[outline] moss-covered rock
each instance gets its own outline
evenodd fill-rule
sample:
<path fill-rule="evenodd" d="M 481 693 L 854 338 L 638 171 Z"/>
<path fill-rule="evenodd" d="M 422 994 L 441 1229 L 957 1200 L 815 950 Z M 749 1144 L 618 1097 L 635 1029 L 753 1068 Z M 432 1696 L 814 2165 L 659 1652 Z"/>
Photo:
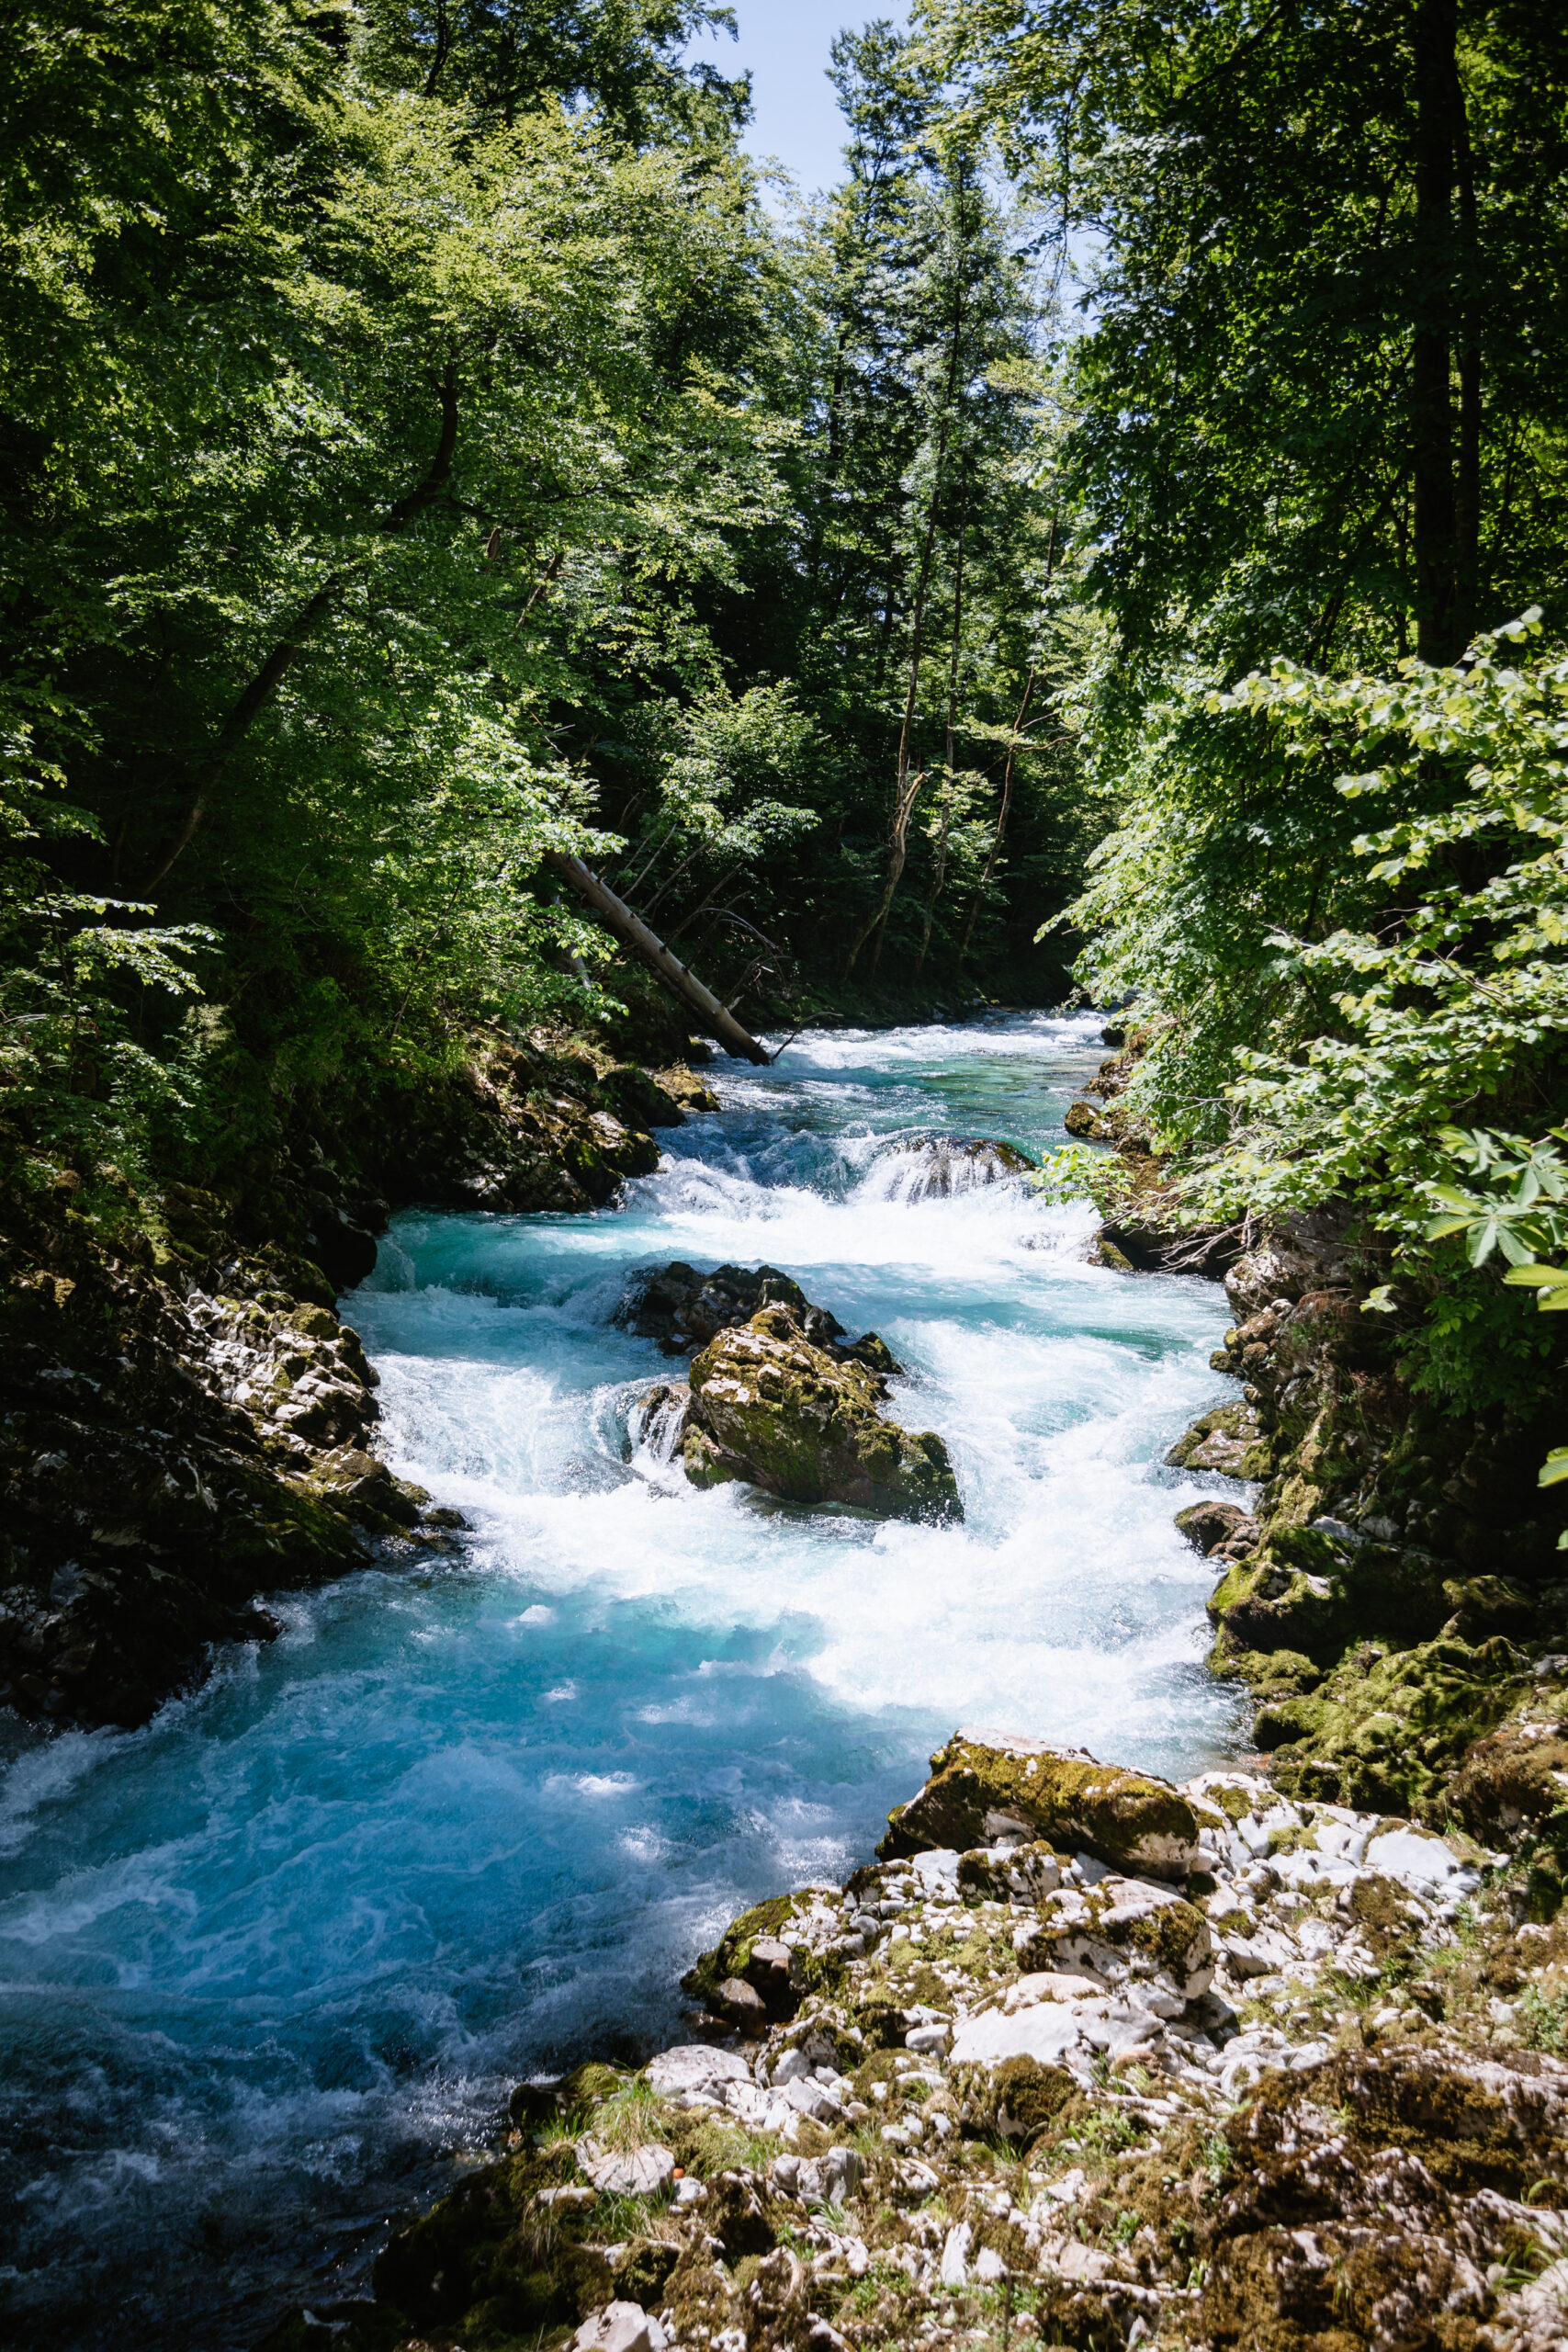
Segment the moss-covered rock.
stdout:
<path fill-rule="evenodd" d="M 884 1377 L 866 1364 L 836 1360 L 807 1339 L 795 1309 L 782 1304 L 765 1307 L 740 1329 L 722 1332 L 694 1362 L 691 1373 L 691 1406 L 682 1457 L 688 1477 L 700 1487 L 743 1479 L 791 1501 L 848 1503 L 886 1516 L 949 1521 L 963 1515 L 956 1483 L 942 1440 L 933 1432 L 908 1432 L 877 1410 Z"/>
<path fill-rule="evenodd" d="M 1214 1968 L 1209 1926 L 1201 1909 L 1164 1888 L 1111 1876 L 1088 1888 L 1065 1888 L 1041 1901 L 1037 1922 L 1021 1928 L 1015 1946 L 1020 1965 L 1027 1972 L 1089 1971 L 1111 1984 L 1147 1981 L 1166 1985 L 1179 2007 L 1207 1991 Z"/>
<path fill-rule="evenodd" d="M 1247 1480 L 1269 1476 L 1273 1462 L 1255 1408 L 1244 1401 L 1220 1406 L 1201 1416 L 1165 1456 L 1168 1467 L 1217 1472 Z"/>
<path fill-rule="evenodd" d="M 732 1980 L 750 1986 L 761 2003 L 764 2020 L 776 2020 L 793 2014 L 807 1983 L 807 1956 L 780 1942 L 810 1898 L 791 1894 L 768 1899 L 733 1919 L 718 1944 L 704 1953 L 682 1979 L 682 1989 L 721 2012 L 727 2006 L 722 1990 Z"/>
<path fill-rule="evenodd" d="M 980 2137 L 998 2136 L 1027 2150 L 1060 2114 L 1077 2088 L 1072 2075 L 1063 2067 L 1044 2064 L 1028 2055 L 1018 2055 L 991 2065 L 975 2064 L 953 2068 L 950 2086 L 964 2131 Z"/>
<path fill-rule="evenodd" d="M 1197 1865 L 1201 1822 L 1191 1802 L 1166 1781 L 1100 1762 L 1084 1752 L 985 1733 L 960 1732 L 931 1758 L 931 1777 L 916 1798 L 893 1811 L 878 1853 L 889 1859 L 936 1848 L 966 1851 L 1007 1838 L 1043 1838 L 1058 1849 L 1087 1852 L 1124 1871 L 1168 1880 L 1184 1880 Z"/>
<path fill-rule="evenodd" d="M 1370 1643 L 1347 1655 L 1312 1693 L 1270 1702 L 1259 1716 L 1256 1736 L 1273 1754 L 1272 1777 L 1285 1792 L 1404 1814 L 1427 1815 L 1441 1810 L 1445 1791 L 1474 1740 L 1501 1723 L 1524 1683 L 1517 1655 L 1500 1638 L 1473 1647 L 1447 1637 L 1402 1651 Z"/>

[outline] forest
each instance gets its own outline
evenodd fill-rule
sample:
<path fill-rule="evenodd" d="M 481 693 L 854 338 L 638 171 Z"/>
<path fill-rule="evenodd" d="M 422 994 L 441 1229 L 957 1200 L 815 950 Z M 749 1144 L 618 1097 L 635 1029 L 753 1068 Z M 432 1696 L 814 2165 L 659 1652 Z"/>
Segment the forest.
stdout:
<path fill-rule="evenodd" d="M 833 45 L 846 166 L 835 188 L 778 208 L 742 150 L 749 85 L 689 55 L 727 15 L 696 0 L 158 1 L 44 4 L 6 57 L 3 703 L 4 1142 L 17 1183 L 243 1177 L 279 1134 L 425 1088 L 491 1035 L 610 1018 L 625 967 L 545 858 L 578 852 L 756 1028 L 1067 999 L 1133 1008 L 1141 1057 L 1122 1109 L 1173 1170 L 1179 1216 L 1245 1216 L 1350 1196 L 1398 1246 L 1401 1279 L 1380 1292 L 1436 1391 L 1461 1408 L 1539 1379 L 1547 1342 L 1494 1278 L 1500 1261 L 1543 1284 L 1568 1236 L 1562 1136 L 1568 668 L 1561 647 L 1568 479 L 1568 25 L 1521 0 L 1367 0 L 1350 9 L 1159 0 L 926 0 L 908 29 L 875 20 Z M 1094 1153 L 1060 1162 L 1054 1182 L 1115 1186 Z"/>

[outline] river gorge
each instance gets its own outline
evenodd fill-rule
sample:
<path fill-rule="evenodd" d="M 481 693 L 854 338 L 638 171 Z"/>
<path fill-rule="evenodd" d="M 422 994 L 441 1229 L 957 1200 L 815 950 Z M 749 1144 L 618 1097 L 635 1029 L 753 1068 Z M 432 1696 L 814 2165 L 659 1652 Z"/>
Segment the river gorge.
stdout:
<path fill-rule="evenodd" d="M 1061 1139 L 1063 1109 L 1100 1057 L 1100 1016 L 1026 1015 L 966 1026 L 806 1035 L 766 1071 L 715 1065 L 721 1108 L 666 1135 L 662 1162 L 610 1209 L 581 1216 L 400 1215 L 366 1285 L 343 1304 L 381 1375 L 382 1451 L 470 1523 L 461 1550 L 434 1566 L 385 1566 L 273 1603 L 283 1638 L 227 1655 L 210 1681 L 134 1733 L 8 1730 L 0 1828 L 5 2197 L 16 2219 L 6 2293 L 35 2345 L 245 2345 L 288 2300 L 353 2295 L 389 2221 L 436 2194 L 465 2150 L 489 2141 L 512 2083 L 592 2051 L 640 2055 L 680 2033 L 680 1973 L 748 1901 L 852 1868 L 956 1723 L 998 1724 L 1183 1778 L 1224 1754 L 1238 1722 L 1234 1694 L 1204 1671 L 1206 1567 L 1170 1521 L 1209 1482 L 1159 1466 L 1192 1414 L 1233 1390 L 1208 1364 L 1228 1317 L 1217 1284 L 1118 1275 L 1087 1261 L 1091 1212 L 1043 1205 L 1018 1177 L 985 1183 L 931 1147 L 937 1135 L 1002 1137 L 1034 1154 Z M 626 1431 L 638 1397 L 678 1366 L 612 1319 L 631 1268 L 674 1259 L 778 1265 L 853 1331 L 874 1327 L 908 1368 L 889 1409 L 947 1438 L 966 1510 L 962 1527 L 926 1527 L 787 1506 L 736 1486 L 704 1494 Z"/>

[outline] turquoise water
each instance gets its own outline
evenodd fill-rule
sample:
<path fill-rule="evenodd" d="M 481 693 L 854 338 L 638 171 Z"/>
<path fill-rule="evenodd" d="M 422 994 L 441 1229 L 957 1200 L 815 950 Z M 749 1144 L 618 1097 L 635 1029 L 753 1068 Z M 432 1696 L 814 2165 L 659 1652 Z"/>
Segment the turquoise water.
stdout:
<path fill-rule="evenodd" d="M 34 2345 L 245 2346 L 281 2305 L 359 2292 L 386 2221 L 441 2188 L 455 2154 L 485 2143 L 512 2081 L 592 2050 L 638 2053 L 680 2032 L 679 1972 L 746 1901 L 863 1860 L 935 1743 L 961 1723 L 1025 1730 L 1181 1774 L 1224 1751 L 1233 1711 L 1201 1668 L 1208 1571 L 1174 1533 L 1170 1514 L 1201 1485 L 1157 1467 L 1184 1422 L 1225 1391 L 1206 1363 L 1227 1317 L 1214 1285 L 1112 1274 L 1082 1261 L 1089 1212 L 1044 1208 L 1016 1181 L 922 1197 L 930 1159 L 896 1146 L 945 1130 L 1047 1147 L 1100 1051 L 1094 1020 L 1022 1015 L 977 1026 L 802 1039 L 768 1072 L 717 1064 L 723 1109 L 667 1136 L 664 1163 L 615 1209 L 584 1216 L 400 1216 L 368 1284 L 344 1306 L 381 1370 L 386 1451 L 473 1524 L 460 1555 L 271 1600 L 285 1637 L 224 1659 L 208 1687 L 133 1735 L 7 1733 L 0 1795 L 0 2193 L 14 2219 L 0 2278 L 12 2329 Z M 671 1362 L 608 1319 L 631 1266 L 674 1258 L 779 1264 L 852 1329 L 878 1329 L 908 1369 L 893 1410 L 948 1437 L 967 1510 L 963 1528 L 933 1530 L 788 1508 L 734 1487 L 702 1496 L 626 1435 L 629 1408 Z"/>

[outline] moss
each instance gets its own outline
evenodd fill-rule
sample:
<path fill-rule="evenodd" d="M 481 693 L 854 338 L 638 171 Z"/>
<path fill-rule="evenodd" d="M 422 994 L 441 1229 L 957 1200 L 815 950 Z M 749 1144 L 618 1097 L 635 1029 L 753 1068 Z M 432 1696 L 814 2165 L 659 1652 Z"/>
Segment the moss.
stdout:
<path fill-rule="evenodd" d="M 1311 1696 L 1271 1704 L 1259 1720 L 1259 1734 L 1276 1754 L 1272 1776 L 1285 1793 L 1340 1802 L 1362 1809 L 1437 1819 L 1446 1812 L 1446 1790 L 1467 1749 L 1506 1716 L 1517 1691 L 1498 1670 L 1517 1665 L 1506 1645 L 1470 1646 L 1450 1638 L 1388 1654 L 1364 1647 L 1349 1654 Z"/>
<path fill-rule="evenodd" d="M 1062 1850 L 1087 1850 L 1111 1864 L 1158 1876 L 1182 1879 L 1195 1864 L 1200 1826 L 1192 1803 L 1168 1783 L 1069 1751 L 1022 1742 L 1002 1747 L 960 1734 L 931 1758 L 931 1778 L 915 1800 L 889 1814 L 889 1828 L 877 1850 L 886 1860 L 937 1847 L 965 1851 L 992 1842 L 1010 1824 Z"/>
<path fill-rule="evenodd" d="M 934 1431 L 908 1431 L 879 1412 L 885 1376 L 872 1364 L 831 1355 L 805 1337 L 799 1312 L 785 1302 L 764 1306 L 741 1328 L 723 1330 L 692 1362 L 690 1423 L 682 1456 L 688 1476 L 699 1486 L 742 1478 L 786 1499 L 807 1503 L 836 1499 L 889 1517 L 947 1521 L 962 1517 L 961 1500 L 944 1442 Z"/>
<path fill-rule="evenodd" d="M 1248 1403 L 1239 1402 L 1217 1408 L 1198 1419 L 1165 1456 L 1168 1467 L 1218 1471 L 1231 1476 L 1250 1476 L 1257 1474 L 1242 1469 L 1243 1461 L 1264 1443 L 1256 1408 Z"/>
<path fill-rule="evenodd" d="M 1073 2077 L 1062 2067 L 1043 2064 L 1029 2056 L 1016 2056 L 993 2066 L 962 2066 L 953 2070 L 948 2086 L 965 2133 L 1000 2137 L 1027 2150 L 1052 2126 L 1077 2092 Z"/>

